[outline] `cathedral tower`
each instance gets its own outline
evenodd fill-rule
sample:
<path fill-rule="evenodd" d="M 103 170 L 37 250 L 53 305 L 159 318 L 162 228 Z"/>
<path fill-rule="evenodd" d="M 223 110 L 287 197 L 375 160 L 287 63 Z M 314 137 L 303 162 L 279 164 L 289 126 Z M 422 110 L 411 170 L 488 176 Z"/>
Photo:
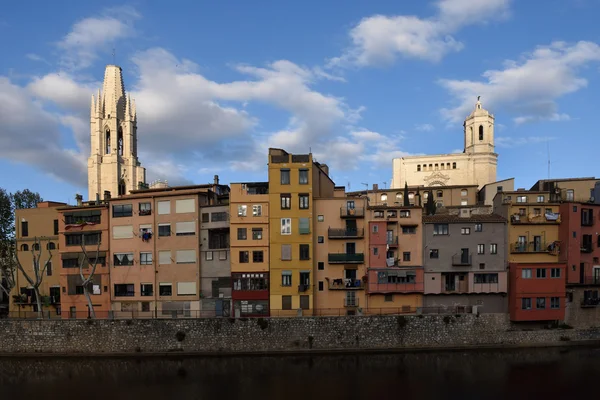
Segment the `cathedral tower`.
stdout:
<path fill-rule="evenodd" d="M 97 97 L 92 96 L 91 105 L 91 152 L 88 161 L 88 194 L 89 200 L 94 200 L 98 194 L 101 198 L 106 190 L 113 196 L 123 195 L 139 188 L 140 184 L 145 184 L 145 168 L 141 167 L 137 157 L 137 119 L 135 103 L 125 93 L 121 68 L 114 65 L 107 65 L 105 73 L 102 92 L 98 91 Z"/>
<path fill-rule="evenodd" d="M 473 111 L 464 121 L 464 149 L 465 153 L 494 153 L 494 116 L 481 107 L 480 97 L 478 97 L 477 102 Z"/>

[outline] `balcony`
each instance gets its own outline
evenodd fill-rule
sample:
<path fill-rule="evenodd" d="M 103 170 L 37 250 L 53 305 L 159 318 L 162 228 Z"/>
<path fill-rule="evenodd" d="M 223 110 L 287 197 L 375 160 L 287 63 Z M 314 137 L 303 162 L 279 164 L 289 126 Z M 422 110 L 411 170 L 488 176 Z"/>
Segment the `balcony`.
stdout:
<path fill-rule="evenodd" d="M 598 297 L 587 297 L 589 298 L 584 298 L 581 303 L 581 307 L 584 308 L 591 308 L 600 306 L 600 298 Z"/>
<path fill-rule="evenodd" d="M 357 238 L 364 238 L 364 229 L 348 229 L 328 228 L 328 239 L 336 239 Z"/>
<path fill-rule="evenodd" d="M 514 225 L 525 225 L 532 224 L 530 225 L 541 224 L 560 224 L 561 222 L 560 214 L 556 213 L 551 214 L 537 214 L 539 215 L 531 214 L 527 215 L 519 214 L 513 214 L 511 217 L 511 223 Z"/>
<path fill-rule="evenodd" d="M 600 275 L 588 275 L 590 276 L 585 276 L 579 279 L 579 282 L 575 283 L 567 283 L 567 285 L 596 285 L 600 286 Z"/>
<path fill-rule="evenodd" d="M 582 244 L 580 251 L 583 253 L 592 253 L 593 251 L 593 247 L 591 243 L 585 243 L 587 244 Z"/>
<path fill-rule="evenodd" d="M 302 293 L 305 292 L 309 291 L 310 287 L 310 285 L 308 284 L 301 284 L 299 285 L 298 286 L 298 292 Z"/>
<path fill-rule="evenodd" d="M 331 264 L 364 264 L 364 253 L 347 254 L 349 253 L 328 253 L 328 262 Z"/>
<path fill-rule="evenodd" d="M 503 293 L 507 291 L 505 290 L 500 290 L 500 286 L 498 282 L 494 282 L 496 283 L 474 283 L 473 286 L 473 293 Z"/>
<path fill-rule="evenodd" d="M 398 236 L 394 236 L 396 237 L 388 237 L 386 243 L 388 245 L 391 247 L 397 247 L 398 245 Z"/>
<path fill-rule="evenodd" d="M 359 305 L 359 298 L 350 298 L 346 297 L 345 299 L 344 297 L 344 307 L 358 307 Z"/>
<path fill-rule="evenodd" d="M 364 290 L 365 286 L 364 281 L 357 279 L 334 279 L 329 282 L 329 290 Z"/>
<path fill-rule="evenodd" d="M 287 155 L 272 155 L 271 158 L 271 162 L 274 163 L 289 163 L 289 154 L 285 154 Z"/>
<path fill-rule="evenodd" d="M 452 265 L 455 266 L 471 266 L 472 264 L 472 255 L 464 255 L 456 254 L 452 256 Z"/>
<path fill-rule="evenodd" d="M 364 218 L 364 207 L 352 208 L 345 207 L 341 207 L 340 210 L 340 217 L 343 218 Z"/>
<path fill-rule="evenodd" d="M 423 293 L 424 289 L 424 283 L 422 282 L 391 283 L 379 283 L 375 282 L 369 284 L 369 293 Z"/>
<path fill-rule="evenodd" d="M 544 243 L 516 243 L 510 245 L 511 253 L 546 253 L 550 251 L 548 244 Z"/>

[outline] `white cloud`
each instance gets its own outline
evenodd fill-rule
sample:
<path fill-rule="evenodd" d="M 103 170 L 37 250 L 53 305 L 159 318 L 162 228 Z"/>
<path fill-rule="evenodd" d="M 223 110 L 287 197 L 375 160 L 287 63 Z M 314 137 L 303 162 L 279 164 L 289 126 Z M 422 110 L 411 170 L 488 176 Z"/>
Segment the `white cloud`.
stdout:
<path fill-rule="evenodd" d="M 439 83 L 448 90 L 458 104 L 455 108 L 442 109 L 442 114 L 449 122 L 456 123 L 461 122 L 472 110 L 476 96 L 481 95 L 485 107 L 489 109 L 503 109 L 506 113 L 514 115 L 516 124 L 537 120 L 563 121 L 570 119 L 568 115 L 558 112 L 557 100 L 566 94 L 575 92 L 587 86 L 587 80 L 578 74 L 581 69 L 592 63 L 600 61 L 600 46 L 592 42 L 581 41 L 574 44 L 568 44 L 564 42 L 554 42 L 548 46 L 539 46 L 531 53 L 524 55 L 521 62 L 510 60 L 505 61 L 503 70 L 486 70 L 482 75 L 484 79 L 479 81 L 443 79 Z"/>
<path fill-rule="evenodd" d="M 506 137 L 502 136 L 495 138 L 495 145 L 498 147 L 509 148 L 527 145 L 530 145 L 543 143 L 557 139 L 554 137 L 532 136 L 533 137 Z"/>
<path fill-rule="evenodd" d="M 432 16 L 428 18 L 406 15 L 393 16 L 377 15 L 364 18 L 354 27 L 349 31 L 352 45 L 342 56 L 334 58 L 329 61 L 328 67 L 355 65 L 360 66 L 368 66 L 392 63 L 399 56 L 425 60 L 435 62 L 441 60 L 447 53 L 459 51 L 465 46 L 452 36 L 465 26 L 501 19 L 507 15 L 510 0 L 439 0 L 436 4 L 437 12 Z"/>
<path fill-rule="evenodd" d="M 420 131 L 429 132 L 434 130 L 434 126 L 430 124 L 426 123 L 427 124 L 419 124 L 415 125 L 415 129 L 418 131 Z"/>
<path fill-rule="evenodd" d="M 135 19 L 139 18 L 139 15 L 133 8 L 127 7 L 117 7 L 119 8 L 108 9 L 104 11 L 104 15 L 97 17 L 91 17 L 83 19 L 73 25 L 70 31 L 56 44 L 62 53 L 61 63 L 65 68 L 75 70 L 86 68 L 90 66 L 97 59 L 99 51 L 106 51 L 110 49 L 110 45 L 120 39 L 131 37 L 135 35 L 135 30 L 132 23 Z"/>

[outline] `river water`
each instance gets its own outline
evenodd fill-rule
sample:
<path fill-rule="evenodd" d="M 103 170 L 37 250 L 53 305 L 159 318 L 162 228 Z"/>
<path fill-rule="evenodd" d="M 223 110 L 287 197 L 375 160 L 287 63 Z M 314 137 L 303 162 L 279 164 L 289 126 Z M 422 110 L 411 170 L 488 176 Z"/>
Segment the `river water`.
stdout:
<path fill-rule="evenodd" d="M 600 376 L 600 348 L 545 349 L 391 354 L 330 356 L 167 358 L 0 358 L 0 399 L 102 399 L 106 400 L 203 399 L 259 399 L 264 400 L 369 399 L 548 399 L 587 398 L 594 393 Z"/>

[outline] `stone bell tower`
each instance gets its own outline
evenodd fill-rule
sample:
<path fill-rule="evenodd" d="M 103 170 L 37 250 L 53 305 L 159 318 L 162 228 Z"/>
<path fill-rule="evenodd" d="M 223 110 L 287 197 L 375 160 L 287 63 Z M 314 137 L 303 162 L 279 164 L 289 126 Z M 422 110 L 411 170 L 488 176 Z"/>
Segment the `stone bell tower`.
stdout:
<path fill-rule="evenodd" d="M 135 102 L 125 94 L 121 67 L 114 65 L 107 65 L 105 72 L 102 93 L 99 89 L 96 99 L 92 94 L 91 105 L 91 152 L 88 161 L 88 200 L 94 200 L 98 194 L 102 198 L 105 191 L 109 191 L 112 197 L 126 194 L 133 190 L 137 190 L 141 184 L 146 184 L 145 170 L 137 159 L 137 119 Z"/>
<path fill-rule="evenodd" d="M 469 167 L 473 182 L 481 186 L 488 183 L 496 181 L 497 163 L 498 155 L 495 151 L 494 140 L 494 115 L 482 107 L 479 95 L 474 109 L 464 122 L 464 152 L 469 156 L 470 160 Z"/>

